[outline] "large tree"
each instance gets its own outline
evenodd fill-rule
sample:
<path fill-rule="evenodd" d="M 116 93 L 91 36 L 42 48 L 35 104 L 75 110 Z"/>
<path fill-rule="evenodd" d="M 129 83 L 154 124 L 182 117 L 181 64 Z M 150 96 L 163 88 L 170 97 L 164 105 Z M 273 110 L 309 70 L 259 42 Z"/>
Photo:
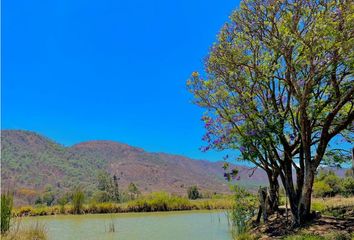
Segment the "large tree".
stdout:
<path fill-rule="evenodd" d="M 214 44 L 206 61 L 206 79 L 202 79 L 197 72 L 193 73 L 188 85 L 195 95 L 197 104 L 208 109 L 206 116 L 221 123 L 225 141 L 234 140 L 239 149 L 246 148 L 258 154 L 253 155 L 260 162 L 262 155 L 268 154 L 271 169 L 278 172 L 288 195 L 294 222 L 297 225 L 305 221 L 310 215 L 312 188 L 315 174 L 329 147 L 341 135 L 353 135 L 354 103 L 354 6 L 351 1 L 319 0 L 292 0 L 288 1 L 264 0 L 248 0 L 242 2 L 240 8 L 234 12 L 219 34 L 218 42 Z M 244 133 L 255 130 L 254 138 L 245 137 Z M 292 176 L 294 170 L 296 177 Z M 230 134 L 236 136 L 230 138 Z"/>

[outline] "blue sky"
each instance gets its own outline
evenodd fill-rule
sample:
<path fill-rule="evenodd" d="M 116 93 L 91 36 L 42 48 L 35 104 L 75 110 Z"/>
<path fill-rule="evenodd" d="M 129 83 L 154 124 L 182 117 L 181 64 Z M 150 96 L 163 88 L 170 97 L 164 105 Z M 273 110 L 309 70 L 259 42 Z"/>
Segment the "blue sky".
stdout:
<path fill-rule="evenodd" d="M 198 148 L 204 144 L 201 140 L 204 131 L 200 118 L 203 110 L 191 103 L 192 96 L 186 90 L 185 83 L 192 71 L 203 69 L 203 59 L 207 54 L 209 48 L 216 39 L 216 35 L 232 11 L 239 5 L 239 1 L 220 0 L 216 1 L 172 1 L 68 0 L 30 0 L 4 0 L 2 7 L 2 129 L 24 129 L 39 132 L 65 145 L 69 145 L 88 140 L 106 139 L 118 141 L 141 147 L 147 150 L 180 154 L 199 159 L 219 160 L 224 154 L 215 152 L 202 153 Z"/>

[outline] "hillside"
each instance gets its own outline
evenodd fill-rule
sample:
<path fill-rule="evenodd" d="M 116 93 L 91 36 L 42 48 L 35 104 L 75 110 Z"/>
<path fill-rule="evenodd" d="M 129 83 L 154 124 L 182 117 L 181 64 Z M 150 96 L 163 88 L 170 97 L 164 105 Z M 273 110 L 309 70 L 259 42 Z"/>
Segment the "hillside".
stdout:
<path fill-rule="evenodd" d="M 130 182 L 134 182 L 142 192 L 167 191 L 172 193 L 185 194 L 188 187 L 192 185 L 197 185 L 204 191 L 223 193 L 228 191 L 228 186 L 223 177 L 222 163 L 194 160 L 181 156 L 162 153 L 150 153 L 138 148 L 112 141 L 92 141 L 80 143 L 69 147 L 65 147 L 45 137 L 33 132 L 17 130 L 2 130 L 2 190 L 24 188 L 33 189 L 37 191 L 43 190 L 48 183 L 58 190 L 67 190 L 80 184 L 88 190 L 94 189 L 97 182 L 97 174 L 100 169 L 120 177 L 120 185 L 124 190 Z M 246 167 L 239 166 L 241 177 L 240 183 L 249 186 L 255 186 L 266 182 L 265 174 L 258 170 L 251 178 L 247 177 L 250 172 Z"/>

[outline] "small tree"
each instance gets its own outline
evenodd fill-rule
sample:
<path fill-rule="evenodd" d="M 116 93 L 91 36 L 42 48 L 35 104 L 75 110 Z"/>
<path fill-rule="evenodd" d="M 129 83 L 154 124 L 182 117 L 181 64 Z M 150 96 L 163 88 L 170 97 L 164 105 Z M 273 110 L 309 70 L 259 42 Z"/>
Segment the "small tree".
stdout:
<path fill-rule="evenodd" d="M 109 201 L 120 202 L 121 198 L 119 190 L 119 185 L 118 183 L 119 179 L 115 174 L 112 178 L 107 172 L 101 171 L 98 175 L 98 182 L 97 187 L 99 191 L 96 194 L 96 198 L 101 202 L 107 202 Z"/>
<path fill-rule="evenodd" d="M 111 195 L 112 193 L 111 200 L 113 200 L 115 202 L 120 202 L 121 199 L 119 190 L 119 186 L 118 182 L 119 178 L 115 175 L 113 177 L 113 183 L 111 185 L 112 189 L 111 190 Z"/>
<path fill-rule="evenodd" d="M 9 230 L 10 226 L 11 217 L 13 204 L 13 195 L 9 193 L 5 194 L 2 194 L 1 197 L 1 232 L 2 234 L 7 232 Z"/>
<path fill-rule="evenodd" d="M 130 196 L 130 199 L 134 200 L 140 193 L 140 192 L 137 187 L 133 182 L 131 182 L 128 187 L 128 191 Z"/>
<path fill-rule="evenodd" d="M 188 198 L 194 200 L 200 198 L 200 194 L 197 186 L 192 186 L 190 187 L 189 187 L 187 191 L 188 195 Z"/>
<path fill-rule="evenodd" d="M 47 206 L 51 206 L 55 199 L 55 194 L 51 185 L 47 185 L 45 188 L 45 190 L 43 194 L 42 200 Z"/>

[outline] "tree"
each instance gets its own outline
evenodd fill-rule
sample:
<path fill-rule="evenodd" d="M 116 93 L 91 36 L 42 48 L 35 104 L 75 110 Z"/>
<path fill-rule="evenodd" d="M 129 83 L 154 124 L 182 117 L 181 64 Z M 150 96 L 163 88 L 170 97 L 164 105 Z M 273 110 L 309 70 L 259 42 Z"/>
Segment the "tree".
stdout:
<path fill-rule="evenodd" d="M 132 199 L 132 200 L 136 198 L 136 195 L 137 197 L 140 193 L 140 192 L 136 185 L 132 182 L 131 182 L 128 187 L 128 191 L 130 195 L 130 199 Z"/>
<path fill-rule="evenodd" d="M 118 182 L 119 178 L 118 179 L 116 175 L 114 175 L 113 178 L 112 193 L 112 197 L 111 197 L 113 201 L 118 202 L 120 202 L 121 199 L 119 190 L 119 186 Z"/>
<path fill-rule="evenodd" d="M 23 198 L 26 199 L 28 204 L 33 204 L 37 197 L 38 197 L 38 193 L 35 190 L 26 188 L 20 188 L 16 193 L 18 196 Z"/>
<path fill-rule="evenodd" d="M 201 197 L 197 186 L 192 186 L 187 189 L 188 197 L 188 198 L 193 200 L 197 199 Z"/>
<path fill-rule="evenodd" d="M 106 202 L 110 201 L 119 202 L 120 200 L 119 184 L 118 183 L 119 178 L 115 175 L 112 177 L 106 172 L 103 171 L 98 173 L 98 184 L 97 186 L 99 191 L 95 194 L 97 199 L 101 202 Z"/>
<path fill-rule="evenodd" d="M 45 188 L 45 191 L 44 191 L 42 199 L 43 203 L 46 203 L 47 206 L 51 206 L 55 199 L 55 194 L 53 190 L 51 185 L 47 185 Z"/>
<path fill-rule="evenodd" d="M 330 0 L 320 1 L 304 0 L 282 1 L 248 0 L 241 3 L 240 9 L 234 12 L 219 34 L 218 41 L 212 48 L 206 62 L 207 79 L 203 79 L 198 73 L 194 72 L 188 84 L 195 97 L 197 104 L 207 109 L 207 117 L 221 126 L 214 135 L 223 143 L 241 151 L 246 150 L 245 159 L 253 161 L 257 165 L 262 159 L 262 155 L 270 156 L 267 161 L 270 169 L 278 172 L 288 196 L 295 226 L 310 218 L 312 188 L 316 171 L 331 147 L 341 135 L 352 135 L 354 128 L 352 124 L 354 117 L 354 78 L 353 74 L 354 56 L 354 7 L 351 1 L 340 1 Z M 293 169 L 297 177 L 294 182 Z"/>

